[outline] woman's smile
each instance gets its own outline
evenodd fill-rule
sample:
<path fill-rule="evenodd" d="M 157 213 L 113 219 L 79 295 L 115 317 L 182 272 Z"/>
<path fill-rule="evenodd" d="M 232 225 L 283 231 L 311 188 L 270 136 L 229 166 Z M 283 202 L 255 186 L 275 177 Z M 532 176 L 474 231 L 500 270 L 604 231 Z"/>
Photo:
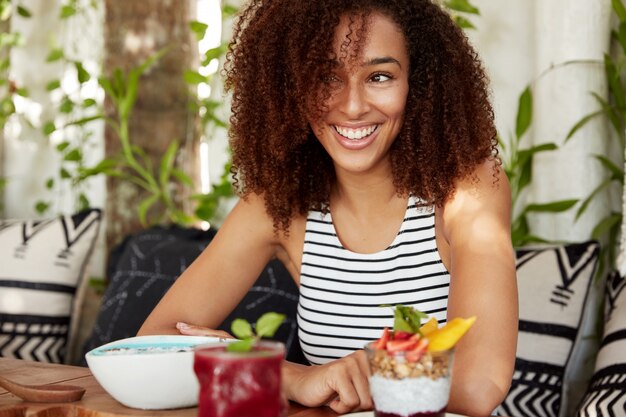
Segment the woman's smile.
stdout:
<path fill-rule="evenodd" d="M 333 125 L 334 128 L 336 139 L 344 148 L 354 151 L 366 148 L 375 140 L 379 129 L 377 128 L 381 125 L 375 124 L 377 125 L 370 125 L 366 127 L 355 128 Z"/>

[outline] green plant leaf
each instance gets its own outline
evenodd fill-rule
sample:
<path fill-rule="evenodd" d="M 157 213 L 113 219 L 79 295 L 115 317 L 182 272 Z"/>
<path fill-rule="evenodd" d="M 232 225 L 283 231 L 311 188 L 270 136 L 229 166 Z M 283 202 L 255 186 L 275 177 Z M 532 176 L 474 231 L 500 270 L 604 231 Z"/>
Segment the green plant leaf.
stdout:
<path fill-rule="evenodd" d="M 215 48 L 212 48 L 206 51 L 202 60 L 202 65 L 204 66 L 208 66 L 210 62 L 214 59 L 217 59 L 221 57 L 227 50 L 227 44 L 224 43 L 219 46 Z"/>
<path fill-rule="evenodd" d="M 175 140 L 170 143 L 170 144 L 160 162 L 159 177 L 159 181 L 162 187 L 166 188 L 169 181 L 174 164 L 176 156 L 178 149 L 178 142 Z"/>
<path fill-rule="evenodd" d="M 605 168 L 612 174 L 610 179 L 621 181 L 623 182 L 624 176 L 624 169 L 618 166 L 605 156 L 598 154 L 593 155 L 602 165 Z"/>
<path fill-rule="evenodd" d="M 77 12 L 76 8 L 72 5 L 70 4 L 66 4 L 61 8 L 60 17 L 61 19 L 65 19 L 70 17 L 76 14 Z"/>
<path fill-rule="evenodd" d="M 611 229 L 613 227 L 621 223 L 622 215 L 618 213 L 613 213 L 601 220 L 594 228 L 592 232 L 592 239 L 598 239 Z"/>
<path fill-rule="evenodd" d="M 226 350 L 229 352 L 247 352 L 251 350 L 255 340 L 252 338 L 249 339 L 240 340 L 233 342 L 227 344 Z"/>
<path fill-rule="evenodd" d="M 525 213 L 532 212 L 549 212 L 554 213 L 566 211 L 576 204 L 580 200 L 576 199 L 569 199 L 567 200 L 561 200 L 548 203 L 536 204 L 530 204 L 526 207 L 524 211 Z"/>
<path fill-rule="evenodd" d="M 108 96 L 110 97 L 113 102 L 113 103 L 117 103 L 119 99 L 110 79 L 105 77 L 100 77 L 98 80 L 99 84 L 103 89 Z"/>
<path fill-rule="evenodd" d="M 208 26 L 207 24 L 197 21 L 190 21 L 189 24 L 190 30 L 195 34 L 196 38 L 198 41 L 202 40 L 205 36 Z"/>
<path fill-rule="evenodd" d="M 465 30 L 472 29 L 476 29 L 476 26 L 468 19 L 464 17 L 459 15 L 455 15 L 454 17 L 453 15 L 453 19 L 458 26 L 462 29 Z"/>
<path fill-rule="evenodd" d="M 86 70 L 81 62 L 74 62 L 75 67 L 77 72 L 77 78 L 79 83 L 82 84 L 90 80 L 91 76 L 87 70 Z"/>
<path fill-rule="evenodd" d="M 523 92 L 520 96 L 518 100 L 518 109 L 516 121 L 516 135 L 518 142 L 522 136 L 526 133 L 532 121 L 532 108 L 533 106 L 532 93 L 529 85 Z"/>
<path fill-rule="evenodd" d="M 69 97 L 65 97 L 60 106 L 59 109 L 62 113 L 68 114 L 72 112 L 74 108 L 74 104 L 70 98 Z"/>
<path fill-rule="evenodd" d="M 53 178 L 49 178 L 46 182 L 45 185 L 46 189 L 51 190 L 54 186 L 54 180 Z"/>
<path fill-rule="evenodd" d="M 38 214 L 43 214 L 49 209 L 50 205 L 50 203 L 42 201 L 38 201 L 35 205 L 35 209 Z"/>
<path fill-rule="evenodd" d="M 54 81 L 50 81 L 46 86 L 46 90 L 48 91 L 52 91 L 56 89 L 61 87 L 61 85 L 60 80 L 52 80 Z"/>
<path fill-rule="evenodd" d="M 286 315 L 272 312 L 269 312 L 264 314 L 257 320 L 255 328 L 256 328 L 256 333 L 259 338 L 266 337 L 273 337 L 276 331 L 285 319 Z"/>
<path fill-rule="evenodd" d="M 98 105 L 97 104 L 96 100 L 91 98 L 88 98 L 84 100 L 82 105 L 84 109 L 85 108 L 88 108 L 94 106 Z"/>
<path fill-rule="evenodd" d="M 4 1 L 0 2 L 0 20 L 3 21 L 7 21 L 11 16 L 12 12 L 12 8 L 10 2 L 11 1 Z"/>
<path fill-rule="evenodd" d="M 56 129 L 54 122 L 50 121 L 48 122 L 46 122 L 43 127 L 43 131 L 45 135 L 49 135 L 53 133 Z"/>
<path fill-rule="evenodd" d="M 21 5 L 18 5 L 17 8 L 17 12 L 21 17 L 28 18 L 32 17 L 32 14 L 28 9 Z"/>
<path fill-rule="evenodd" d="M 128 120 L 131 111 L 136 101 L 140 77 L 161 58 L 164 54 L 168 52 L 170 48 L 166 47 L 161 49 L 150 56 L 140 65 L 130 71 L 125 83 L 126 91 L 125 95 L 119 104 L 120 117 Z"/>
<path fill-rule="evenodd" d="M 480 13 L 478 8 L 474 6 L 467 0 L 446 0 L 444 4 L 448 8 L 455 11 L 479 15 Z"/>
<path fill-rule="evenodd" d="M 621 23 L 626 21 L 626 7 L 623 5 L 622 0 L 612 0 L 612 7 L 614 11 L 618 17 Z"/>
<path fill-rule="evenodd" d="M 608 102 L 602 97 L 596 93 L 592 91 L 592 95 L 600 105 L 603 111 L 608 118 L 611 123 L 618 134 L 623 134 L 623 127 L 624 123 L 623 116 L 620 115 L 620 110 L 615 108 L 613 105 Z M 623 148 L 623 142 L 622 145 Z"/>
<path fill-rule="evenodd" d="M 626 53 L 626 22 L 622 21 L 619 25 L 618 30 L 616 36 L 621 47 L 622 47 L 622 51 Z"/>
<path fill-rule="evenodd" d="M 244 319 L 238 318 L 231 323 L 231 331 L 236 338 L 241 339 L 246 339 L 251 338 L 255 335 L 252 330 L 252 327 L 248 321 Z"/>
<path fill-rule="evenodd" d="M 46 58 L 46 62 L 52 62 L 57 61 L 63 58 L 64 54 L 63 49 L 59 48 L 55 48 L 50 51 Z"/>
<path fill-rule="evenodd" d="M 588 196 L 582 203 L 577 212 L 575 218 L 576 222 L 582 215 L 586 210 L 588 206 L 598 193 L 609 186 L 612 182 L 612 178 L 607 178 L 599 184 Z"/>
<path fill-rule="evenodd" d="M 65 161 L 74 162 L 78 162 L 82 160 L 83 156 L 81 151 L 79 148 L 75 148 L 66 154 L 63 159 Z"/>
<path fill-rule="evenodd" d="M 57 151 L 62 152 L 70 146 L 70 144 L 68 141 L 64 141 L 60 143 L 56 146 Z"/>
<path fill-rule="evenodd" d="M 83 193 L 81 193 L 80 192 L 78 202 L 79 200 L 79 210 L 81 211 L 90 208 L 90 202 L 86 195 Z"/>
<path fill-rule="evenodd" d="M 190 70 L 186 70 L 183 76 L 186 83 L 193 85 L 195 85 L 208 82 L 208 78 L 205 76 L 196 71 Z"/>
<path fill-rule="evenodd" d="M 71 174 L 70 173 L 67 169 L 62 167 L 59 172 L 61 179 L 69 179 L 71 178 Z"/>
<path fill-rule="evenodd" d="M 588 114 L 578 121 L 570 130 L 567 135 L 565 139 L 566 143 L 574 134 L 591 120 L 599 115 L 603 114 L 603 110 L 599 110 Z"/>
<path fill-rule="evenodd" d="M 27 88 L 23 87 L 19 88 L 17 88 L 15 92 L 18 95 L 22 97 L 29 97 L 29 91 Z"/>
<path fill-rule="evenodd" d="M 233 16 L 237 13 L 239 9 L 235 6 L 227 4 L 226 4 L 222 6 L 222 18 L 228 18 Z"/>
<path fill-rule="evenodd" d="M 181 183 L 187 186 L 192 187 L 194 184 L 192 179 L 184 172 L 179 169 L 175 168 L 174 167 L 171 171 L 172 176 L 178 180 Z"/>
<path fill-rule="evenodd" d="M 610 90 L 613 94 L 613 97 L 617 106 L 623 113 L 626 108 L 626 98 L 624 94 L 624 90 L 622 86 L 621 81 L 620 75 L 614 63 L 609 55 L 605 53 L 604 63 L 605 61 L 605 70 Z"/>
<path fill-rule="evenodd" d="M 94 115 L 96 116 L 91 116 L 72 121 L 64 125 L 64 127 L 76 125 L 78 126 L 82 126 L 88 123 L 97 120 L 102 119 L 105 117 L 102 115 Z"/>
<path fill-rule="evenodd" d="M 148 226 L 147 217 L 147 213 L 150 208 L 160 199 L 160 194 L 153 194 L 142 200 L 138 207 L 138 212 L 140 223 L 144 226 Z"/>

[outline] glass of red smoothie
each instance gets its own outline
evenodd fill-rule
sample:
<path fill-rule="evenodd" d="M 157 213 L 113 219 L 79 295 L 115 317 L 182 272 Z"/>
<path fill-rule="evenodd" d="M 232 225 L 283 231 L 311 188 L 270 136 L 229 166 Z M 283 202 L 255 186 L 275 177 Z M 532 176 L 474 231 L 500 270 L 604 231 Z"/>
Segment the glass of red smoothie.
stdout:
<path fill-rule="evenodd" d="M 198 417 L 280 417 L 286 410 L 286 405 L 281 398 L 281 366 L 285 352 L 284 344 L 278 342 L 260 341 L 255 344 L 250 352 L 230 352 L 226 350 L 227 343 L 217 343 L 200 346 L 195 349 L 194 356 L 194 369 L 200 384 Z"/>

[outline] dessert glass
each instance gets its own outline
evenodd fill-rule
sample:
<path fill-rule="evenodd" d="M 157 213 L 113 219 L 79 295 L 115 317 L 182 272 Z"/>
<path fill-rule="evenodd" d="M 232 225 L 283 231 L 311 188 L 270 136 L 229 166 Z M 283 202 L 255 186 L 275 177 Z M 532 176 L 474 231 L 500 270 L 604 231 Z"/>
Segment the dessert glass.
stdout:
<path fill-rule="evenodd" d="M 450 381 L 453 356 L 453 349 L 439 352 L 426 352 L 417 360 L 410 360 L 411 351 L 402 351 L 390 353 L 382 349 L 375 349 L 373 341 L 365 346 L 371 373 L 369 380 L 370 390 L 374 404 L 376 417 L 443 417 L 448 401 L 450 389 Z"/>
<path fill-rule="evenodd" d="M 229 352 L 225 349 L 228 343 L 217 343 L 200 346 L 194 350 L 194 370 L 200 384 L 198 417 L 280 417 L 286 410 L 286 404 L 281 397 L 281 366 L 285 351 L 283 343 L 262 341 L 256 343 L 250 352 Z"/>

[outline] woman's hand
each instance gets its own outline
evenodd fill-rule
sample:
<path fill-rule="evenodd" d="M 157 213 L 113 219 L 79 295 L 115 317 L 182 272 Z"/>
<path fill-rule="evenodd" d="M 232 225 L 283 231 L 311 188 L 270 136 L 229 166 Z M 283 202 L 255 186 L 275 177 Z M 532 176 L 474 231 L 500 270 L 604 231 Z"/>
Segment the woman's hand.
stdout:
<path fill-rule="evenodd" d="M 309 407 L 327 405 L 335 412 L 342 414 L 353 411 L 370 410 L 373 406 L 368 384 L 369 368 L 365 352 L 360 350 L 345 357 L 323 365 L 315 366 L 305 366 L 286 363 L 283 369 L 283 386 L 289 399 Z"/>
<path fill-rule="evenodd" d="M 209 336 L 230 339 L 235 338 L 227 332 L 221 330 L 217 330 L 199 326 L 191 325 L 181 322 L 176 323 L 176 327 L 182 335 L 199 336 Z"/>

